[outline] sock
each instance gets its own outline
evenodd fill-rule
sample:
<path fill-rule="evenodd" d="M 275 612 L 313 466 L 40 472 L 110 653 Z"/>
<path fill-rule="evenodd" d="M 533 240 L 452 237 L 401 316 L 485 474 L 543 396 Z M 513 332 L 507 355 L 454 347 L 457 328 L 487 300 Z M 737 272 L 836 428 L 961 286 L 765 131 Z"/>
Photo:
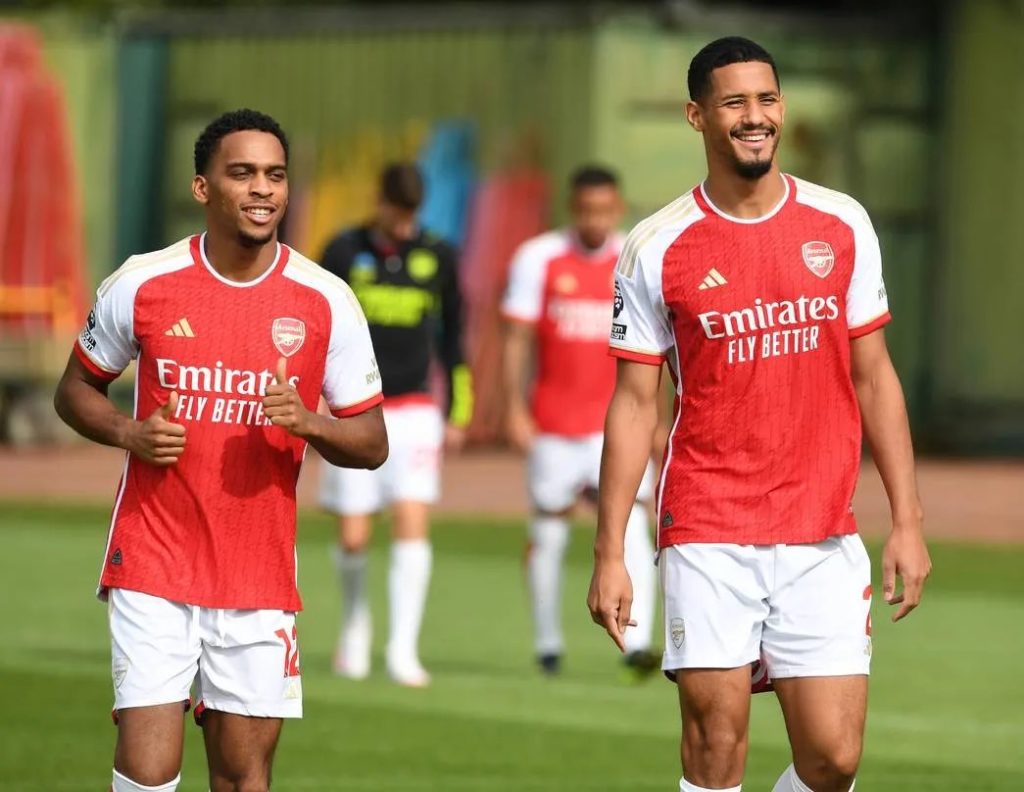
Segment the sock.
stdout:
<path fill-rule="evenodd" d="M 641 504 L 635 503 L 628 517 L 624 541 L 624 561 L 633 586 L 633 599 L 630 617 L 637 622 L 637 626 L 627 628 L 624 639 L 626 653 L 650 649 L 653 631 L 656 593 L 656 582 L 654 560 L 654 549 L 649 530 L 646 510 Z"/>
<path fill-rule="evenodd" d="M 796 773 L 794 765 L 791 764 L 787 767 L 778 780 L 773 788 L 772 792 L 813 792 L 800 779 Z"/>
<path fill-rule="evenodd" d="M 347 552 L 336 545 L 334 555 L 339 584 L 342 595 L 342 621 L 338 647 L 345 656 L 346 663 L 359 667 L 369 664 L 372 625 L 368 599 L 366 595 L 367 557 L 366 552 Z"/>
<path fill-rule="evenodd" d="M 175 792 L 180 781 L 180 772 L 176 777 L 162 785 L 154 786 L 140 785 L 113 769 L 112 792 Z"/>
<path fill-rule="evenodd" d="M 563 559 L 569 536 L 568 521 L 561 517 L 534 515 L 530 525 L 530 538 L 531 544 L 528 562 L 528 578 L 535 632 L 535 648 L 538 655 L 561 654 L 563 647 L 563 639 L 561 629 L 561 576 Z"/>
<path fill-rule="evenodd" d="M 394 541 L 391 546 L 391 557 L 389 575 L 390 632 L 387 653 L 389 663 L 418 663 L 418 641 L 431 573 L 432 551 L 429 541 L 425 539 Z"/>
<path fill-rule="evenodd" d="M 682 778 L 679 785 L 680 792 L 741 792 L 742 785 L 724 789 L 712 790 L 694 785 Z"/>

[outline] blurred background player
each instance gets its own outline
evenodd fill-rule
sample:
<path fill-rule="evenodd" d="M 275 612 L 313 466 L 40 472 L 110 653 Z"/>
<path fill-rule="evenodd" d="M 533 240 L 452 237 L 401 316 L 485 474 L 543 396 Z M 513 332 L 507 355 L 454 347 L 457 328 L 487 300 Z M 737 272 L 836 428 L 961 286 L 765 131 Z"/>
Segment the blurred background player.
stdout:
<path fill-rule="evenodd" d="M 607 337 L 612 318 L 618 316 L 622 305 L 613 293 L 614 267 L 623 242 L 616 229 L 624 210 L 616 175 L 605 167 L 585 166 L 576 171 L 570 180 L 571 227 L 548 232 L 525 242 L 515 254 L 501 311 L 507 321 L 503 363 L 507 401 L 507 432 L 512 445 L 528 456 L 528 486 L 533 512 L 529 530 L 528 577 L 534 623 L 536 658 L 543 672 L 558 673 L 564 648 L 560 619 L 562 562 L 569 536 L 568 516 L 581 495 L 593 500 L 598 483 L 604 416 L 615 384 L 615 360 L 608 355 Z M 626 633 L 626 664 L 643 673 L 658 667 L 658 659 L 650 650 L 654 616 L 655 586 L 654 555 L 645 503 L 652 497 L 652 473 L 649 465 L 628 518 L 625 558 L 634 584 L 633 614 L 637 624 Z M 534 374 L 528 402 L 527 385 L 532 367 Z"/>
<path fill-rule="evenodd" d="M 462 304 L 457 277 L 457 259 L 454 247 L 420 229 L 415 215 L 424 197 L 424 183 L 416 165 L 396 162 L 382 171 L 375 217 L 368 224 L 345 230 L 327 245 L 321 265 L 349 283 L 366 313 L 381 375 L 385 399 L 384 414 L 392 446 L 388 461 L 377 471 L 356 471 L 324 466 L 320 504 L 340 517 L 336 561 L 343 602 L 343 617 L 334 663 L 336 673 L 352 679 L 364 679 L 370 671 L 371 617 L 366 594 L 367 550 L 374 514 L 390 505 L 394 528 L 388 581 L 390 622 L 386 654 L 387 671 L 397 683 L 420 687 L 430 682 L 418 656 L 418 639 L 431 575 L 432 553 L 428 537 L 429 508 L 438 498 L 442 446 L 452 452 L 462 447 L 465 427 L 471 417 L 471 382 L 462 354 Z M 444 409 L 439 408 L 432 387 L 432 364 L 439 359 L 444 371 Z"/>
<path fill-rule="evenodd" d="M 295 615 L 302 605 L 296 585 L 296 483 L 307 442 L 332 464 L 377 467 L 387 455 L 379 379 L 365 322 L 347 286 L 277 240 L 277 230 L 288 205 L 288 140 L 272 117 L 244 109 L 214 119 L 195 142 L 193 196 L 205 209 L 206 231 L 159 251 L 133 256 L 104 281 L 57 390 L 54 403 L 62 419 L 86 438 L 128 451 L 103 560 L 100 593 L 108 599 L 117 733 L 112 792 L 170 791 L 178 787 L 183 748 L 182 715 L 195 679 L 199 697 L 195 720 L 203 726 L 211 791 L 269 790 L 271 766 L 283 719 L 302 716 L 302 691 Z M 108 388 L 134 358 L 138 360 L 135 415 L 124 415 L 108 398 Z M 334 417 L 318 415 L 315 406 L 322 395 Z"/>

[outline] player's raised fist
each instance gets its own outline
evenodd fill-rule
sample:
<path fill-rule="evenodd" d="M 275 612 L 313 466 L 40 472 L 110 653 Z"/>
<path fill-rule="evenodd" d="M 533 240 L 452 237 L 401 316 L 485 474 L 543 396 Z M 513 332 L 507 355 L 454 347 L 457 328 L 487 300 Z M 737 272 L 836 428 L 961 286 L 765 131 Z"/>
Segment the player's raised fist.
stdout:
<path fill-rule="evenodd" d="M 278 360 L 275 368 L 274 381 L 267 387 L 263 401 L 264 414 L 270 419 L 272 424 L 283 427 L 294 435 L 302 437 L 308 436 L 314 416 L 303 404 L 297 391 L 288 380 L 286 358 L 282 356 Z"/>
<path fill-rule="evenodd" d="M 186 430 L 184 426 L 173 421 L 179 407 L 179 394 L 175 391 L 171 391 L 166 402 L 158 407 L 149 417 L 142 421 L 134 421 L 129 425 L 123 445 L 129 452 L 151 464 L 161 466 L 167 466 L 175 464 L 184 451 Z"/>

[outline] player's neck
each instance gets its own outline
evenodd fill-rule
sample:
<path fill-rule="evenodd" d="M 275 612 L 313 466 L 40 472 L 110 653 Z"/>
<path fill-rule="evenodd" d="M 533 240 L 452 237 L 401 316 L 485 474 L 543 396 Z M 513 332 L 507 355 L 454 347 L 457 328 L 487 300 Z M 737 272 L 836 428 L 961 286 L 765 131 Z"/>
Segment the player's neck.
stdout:
<path fill-rule="evenodd" d="M 234 238 L 222 236 L 212 229 L 208 229 L 205 238 L 204 253 L 211 267 L 222 277 L 227 280 L 242 283 L 257 279 L 273 266 L 277 255 L 277 235 L 265 244 L 250 246 L 244 245 Z"/>
<path fill-rule="evenodd" d="M 787 187 L 776 162 L 765 175 L 755 179 L 747 179 L 735 173 L 730 164 L 728 171 L 721 168 L 711 168 L 703 186 L 704 192 L 717 209 L 732 217 L 745 220 L 763 217 L 775 209 L 786 194 Z"/>

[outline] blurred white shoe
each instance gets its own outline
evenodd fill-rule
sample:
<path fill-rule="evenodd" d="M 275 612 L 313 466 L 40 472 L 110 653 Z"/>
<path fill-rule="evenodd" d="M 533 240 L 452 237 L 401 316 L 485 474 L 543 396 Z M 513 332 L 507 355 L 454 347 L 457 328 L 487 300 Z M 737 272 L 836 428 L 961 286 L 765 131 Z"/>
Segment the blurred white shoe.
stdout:
<path fill-rule="evenodd" d="M 422 688 L 429 686 L 431 680 L 430 676 L 417 659 L 413 658 L 398 662 L 389 658 L 387 664 L 388 675 L 396 683 L 407 687 Z"/>

